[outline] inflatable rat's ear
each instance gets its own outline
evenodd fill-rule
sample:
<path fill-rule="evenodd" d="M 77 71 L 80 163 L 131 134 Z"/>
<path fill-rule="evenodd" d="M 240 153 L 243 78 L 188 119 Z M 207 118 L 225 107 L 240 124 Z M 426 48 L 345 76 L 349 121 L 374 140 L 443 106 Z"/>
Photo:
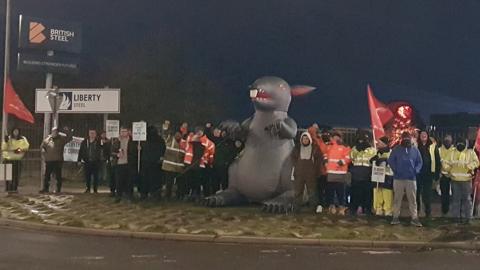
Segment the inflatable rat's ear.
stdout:
<path fill-rule="evenodd" d="M 300 96 L 305 95 L 311 92 L 315 89 L 316 89 L 315 87 L 303 85 L 297 85 L 291 87 L 291 95 L 294 96 Z"/>

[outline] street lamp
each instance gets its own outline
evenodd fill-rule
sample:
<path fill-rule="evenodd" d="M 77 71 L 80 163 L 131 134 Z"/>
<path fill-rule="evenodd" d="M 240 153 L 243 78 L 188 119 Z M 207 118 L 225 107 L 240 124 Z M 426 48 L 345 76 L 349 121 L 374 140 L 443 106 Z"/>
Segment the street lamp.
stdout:
<path fill-rule="evenodd" d="M 56 86 L 54 86 L 53 89 L 48 90 L 46 96 L 45 96 L 48 100 L 53 113 L 53 125 L 54 127 L 58 127 L 58 111 L 60 108 L 62 101 L 62 96 L 59 92 L 59 88 Z"/>

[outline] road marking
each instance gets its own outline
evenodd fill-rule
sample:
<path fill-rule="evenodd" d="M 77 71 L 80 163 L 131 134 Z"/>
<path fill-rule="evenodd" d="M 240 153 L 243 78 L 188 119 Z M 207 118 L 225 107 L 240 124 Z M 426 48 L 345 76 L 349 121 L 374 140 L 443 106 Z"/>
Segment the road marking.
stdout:
<path fill-rule="evenodd" d="M 130 256 L 133 258 L 154 258 L 158 256 L 154 254 L 148 254 L 136 255 L 134 254 Z"/>
<path fill-rule="evenodd" d="M 345 255 L 348 253 L 344 252 L 331 252 L 333 253 L 328 253 L 328 255 L 333 256 L 341 255 Z"/>
<path fill-rule="evenodd" d="M 106 259 L 102 256 L 84 256 L 82 257 L 72 257 L 72 259 L 81 260 L 101 260 Z"/>
<path fill-rule="evenodd" d="M 399 251 L 364 251 L 361 253 L 372 255 L 384 255 L 397 254 L 401 254 L 401 252 Z"/>

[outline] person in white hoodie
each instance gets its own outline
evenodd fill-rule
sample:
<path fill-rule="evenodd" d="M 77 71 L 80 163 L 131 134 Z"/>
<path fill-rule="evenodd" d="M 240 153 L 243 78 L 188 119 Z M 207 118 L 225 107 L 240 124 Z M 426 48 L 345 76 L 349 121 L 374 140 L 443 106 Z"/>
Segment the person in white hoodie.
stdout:
<path fill-rule="evenodd" d="M 292 158 L 294 166 L 294 170 L 293 174 L 294 178 L 295 204 L 296 211 L 303 205 L 303 195 L 306 187 L 308 196 L 309 206 L 313 208 L 317 206 L 316 179 L 318 175 L 318 162 L 322 162 L 322 156 L 317 146 L 314 146 L 311 136 L 308 132 L 303 132 L 300 137 L 299 143 L 296 146 L 292 152 Z"/>

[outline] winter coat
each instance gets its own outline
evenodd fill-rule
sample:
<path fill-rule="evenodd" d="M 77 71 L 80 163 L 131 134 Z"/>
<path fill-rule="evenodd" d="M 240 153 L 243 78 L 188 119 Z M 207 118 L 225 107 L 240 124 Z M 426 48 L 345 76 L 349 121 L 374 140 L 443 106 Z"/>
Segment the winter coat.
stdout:
<path fill-rule="evenodd" d="M 471 149 L 466 149 L 460 152 L 456 148 L 443 162 L 444 167 L 453 181 L 472 181 L 475 171 L 479 166 L 479 161 L 478 157 L 475 152 Z"/>
<path fill-rule="evenodd" d="M 350 153 L 350 156 L 352 164 L 350 171 L 352 175 L 352 182 L 366 181 L 370 181 L 372 172 L 372 167 L 370 161 L 376 154 L 374 147 L 369 147 L 361 151 L 354 147 Z"/>
<path fill-rule="evenodd" d="M 223 138 L 223 140 L 219 140 L 217 144 L 216 142 L 215 144 L 214 167 L 223 167 L 223 168 L 227 167 L 232 163 L 239 153 L 239 149 L 235 146 L 235 141 L 231 140 L 232 139 Z"/>
<path fill-rule="evenodd" d="M 47 162 L 58 161 L 63 161 L 64 159 L 64 148 L 66 144 L 70 142 L 73 138 L 71 133 L 69 133 L 65 136 L 61 135 L 60 134 L 56 137 L 49 136 L 45 138 L 40 147 L 45 161 Z"/>
<path fill-rule="evenodd" d="M 337 144 L 336 142 L 332 142 L 331 144 L 326 147 L 326 151 L 324 153 L 324 159 L 326 163 L 327 174 L 347 174 L 349 165 L 351 161 L 350 156 L 351 149 L 347 146 Z M 343 163 L 341 166 L 338 161 L 342 161 Z"/>
<path fill-rule="evenodd" d="M 142 150 L 141 151 L 141 162 L 142 166 L 151 166 L 156 165 L 160 167 L 160 161 L 163 156 L 164 156 L 166 149 L 165 141 L 159 136 L 157 140 L 151 141 L 147 140 L 147 141 L 141 143 Z"/>
<path fill-rule="evenodd" d="M 323 157 L 319 149 L 314 142 L 310 134 L 305 131 L 300 137 L 300 141 L 294 148 L 291 155 L 294 167 L 294 179 L 314 179 L 320 176 L 320 173 L 318 169 L 319 163 L 323 163 Z M 301 151 L 302 147 L 304 147 L 301 141 L 304 135 L 308 136 L 310 140 L 311 151 L 308 159 L 301 159 Z"/>
<path fill-rule="evenodd" d="M 137 142 L 134 142 L 131 137 L 128 142 L 127 151 L 127 155 L 128 165 L 132 167 L 132 168 L 137 167 L 138 161 L 138 157 Z M 118 139 L 112 142 L 112 154 L 111 152 L 112 160 L 112 165 L 118 165 L 118 156 L 117 156 L 119 153 L 121 148 L 121 144 L 119 139 Z"/>
<path fill-rule="evenodd" d="M 8 142 L 3 142 L 2 145 L 2 153 L 4 160 L 22 160 L 25 154 L 28 150 L 30 145 L 29 144 L 28 140 L 23 136 L 22 135 L 19 139 L 15 139 L 11 137 L 9 137 Z"/>
<path fill-rule="evenodd" d="M 78 158 L 78 162 L 99 162 L 101 159 L 101 154 L 102 148 L 99 141 L 98 140 L 94 140 L 94 142 L 90 142 L 88 138 L 85 138 L 80 145 L 79 153 Z"/>
<path fill-rule="evenodd" d="M 451 147 L 447 149 L 444 145 L 439 148 L 439 152 L 441 164 L 441 174 L 444 175 L 448 175 L 448 171 L 445 168 L 443 162 L 457 149 L 453 146 L 449 146 Z"/>
<path fill-rule="evenodd" d="M 423 164 L 420 152 L 416 147 L 404 147 L 398 144 L 393 150 L 389 157 L 388 162 L 394 173 L 394 178 L 397 180 L 416 180 L 416 176 L 420 171 Z"/>
<path fill-rule="evenodd" d="M 200 159 L 198 166 L 201 168 L 205 168 L 208 166 L 212 166 L 213 164 L 215 152 L 215 144 L 211 141 L 205 135 L 200 138 L 199 143 L 204 147 L 203 154 Z M 184 163 L 188 165 L 194 165 L 192 163 L 194 155 L 194 150 L 193 143 L 194 145 L 193 137 L 193 133 L 187 137 L 185 150 L 185 154 Z"/>

